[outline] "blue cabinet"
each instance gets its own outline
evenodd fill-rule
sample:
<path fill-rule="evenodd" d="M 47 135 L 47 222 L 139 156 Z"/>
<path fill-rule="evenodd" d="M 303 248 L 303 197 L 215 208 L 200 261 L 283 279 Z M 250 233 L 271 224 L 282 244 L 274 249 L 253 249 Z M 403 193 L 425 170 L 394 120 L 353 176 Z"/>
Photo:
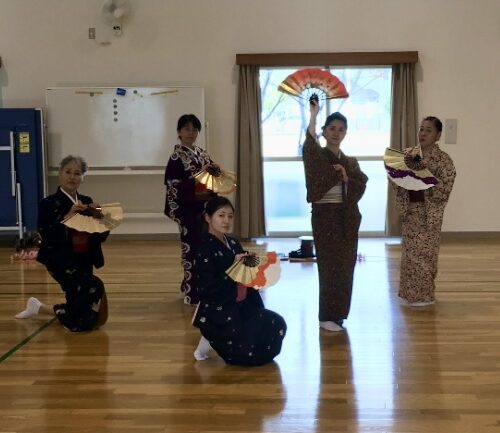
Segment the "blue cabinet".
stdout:
<path fill-rule="evenodd" d="M 46 167 L 43 119 L 42 111 L 38 109 L 0 109 L 0 231 L 17 231 L 21 239 L 25 231 L 37 230 L 37 213 L 39 201 L 46 195 Z"/>

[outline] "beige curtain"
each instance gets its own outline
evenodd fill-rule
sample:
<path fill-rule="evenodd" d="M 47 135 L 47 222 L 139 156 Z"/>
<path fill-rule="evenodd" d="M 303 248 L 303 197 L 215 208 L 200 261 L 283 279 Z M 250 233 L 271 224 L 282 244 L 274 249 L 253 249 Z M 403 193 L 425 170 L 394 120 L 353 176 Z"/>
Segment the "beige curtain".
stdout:
<path fill-rule="evenodd" d="M 415 63 L 403 63 L 392 66 L 392 91 L 391 138 L 390 147 L 399 150 L 416 145 L 417 129 L 417 95 L 415 73 Z M 389 184 L 388 193 L 386 229 L 386 235 L 391 236 L 397 236 L 401 234 L 401 224 L 398 213 L 395 206 L 395 193 Z"/>
<path fill-rule="evenodd" d="M 239 65 L 238 99 L 238 123 L 237 162 L 238 184 L 236 196 L 236 211 L 235 232 L 242 238 L 252 238 L 262 236 L 266 234 L 264 210 L 263 175 L 261 144 L 261 96 L 259 80 L 259 66 Z"/>

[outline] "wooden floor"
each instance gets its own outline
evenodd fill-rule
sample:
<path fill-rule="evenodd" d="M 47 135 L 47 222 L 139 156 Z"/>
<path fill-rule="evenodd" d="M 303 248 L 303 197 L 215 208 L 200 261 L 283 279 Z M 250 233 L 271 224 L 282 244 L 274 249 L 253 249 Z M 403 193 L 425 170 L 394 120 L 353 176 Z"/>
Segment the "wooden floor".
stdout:
<path fill-rule="evenodd" d="M 283 263 L 280 283 L 264 292 L 265 305 L 283 315 L 289 325 L 282 352 L 273 364 L 256 368 L 227 367 L 216 355 L 204 362 L 194 362 L 192 352 L 200 333 L 190 325 L 193 308 L 183 305 L 177 288 L 181 277 L 177 242 L 120 242 L 111 240 L 105 245 L 106 267 L 98 273 L 106 283 L 110 305 L 110 320 L 100 331 L 72 335 L 48 317 L 16 321 L 12 316 L 24 308 L 25 300 L 33 294 L 50 304 L 62 300 L 60 289 L 38 263 L 10 262 L 11 248 L 0 248 L 0 432 L 168 433 L 215 432 L 376 432 L 477 433 L 500 432 L 500 241 L 450 241 L 442 243 L 436 305 L 419 309 L 404 308 L 397 303 L 400 245 L 384 239 L 361 239 L 359 250 L 366 258 L 357 264 L 352 308 L 344 334 L 333 334 L 317 329 L 317 279 L 315 263 Z M 268 240 L 268 245 L 253 247 L 286 252 L 298 248 L 298 240 Z"/>

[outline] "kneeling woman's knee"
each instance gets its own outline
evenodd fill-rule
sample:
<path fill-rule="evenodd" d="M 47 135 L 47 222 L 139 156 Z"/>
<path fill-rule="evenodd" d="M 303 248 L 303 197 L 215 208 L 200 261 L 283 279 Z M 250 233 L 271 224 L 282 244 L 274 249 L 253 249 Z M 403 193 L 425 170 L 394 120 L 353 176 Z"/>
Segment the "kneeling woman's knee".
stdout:
<path fill-rule="evenodd" d="M 98 277 L 94 275 L 92 275 L 91 280 L 89 286 L 89 294 L 90 294 L 92 298 L 97 300 L 101 298 L 103 296 L 104 292 L 104 284 L 102 280 Z"/>

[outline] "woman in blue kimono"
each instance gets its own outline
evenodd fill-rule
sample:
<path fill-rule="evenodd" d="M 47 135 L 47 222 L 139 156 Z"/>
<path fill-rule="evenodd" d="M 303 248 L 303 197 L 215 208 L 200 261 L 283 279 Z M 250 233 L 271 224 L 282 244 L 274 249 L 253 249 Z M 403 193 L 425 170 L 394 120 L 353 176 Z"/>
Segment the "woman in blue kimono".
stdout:
<path fill-rule="evenodd" d="M 181 242 L 181 258 L 184 274 L 180 289 L 184 296 L 185 304 L 197 305 L 199 299 L 194 264 L 197 248 L 200 243 L 203 223 L 202 218 L 204 203 L 215 194 L 208 190 L 202 185 L 196 182 L 193 176 L 202 169 L 220 170 L 207 153 L 195 144 L 196 140 L 201 129 L 201 121 L 193 114 L 185 114 L 179 118 L 177 129 L 179 142 L 175 147 L 166 167 L 165 174 L 166 196 L 164 214 L 177 223 L 179 227 Z"/>
<path fill-rule="evenodd" d="M 88 213 L 97 212 L 97 206 L 90 197 L 81 194 L 77 191 L 87 170 L 87 164 L 81 157 L 69 155 L 61 161 L 59 171 L 59 186 L 56 192 L 42 200 L 39 207 L 38 221 L 39 231 L 42 239 L 37 259 L 41 263 L 45 265 L 49 273 L 60 285 L 67 302 L 51 306 L 41 303 L 36 297 L 28 298 L 26 309 L 14 317 L 24 319 L 40 313 L 54 314 L 63 326 L 74 332 L 91 330 L 101 324 L 102 314 L 107 314 L 107 304 L 103 281 L 93 274 L 93 267 L 100 268 L 105 264 L 101 244 L 107 237 L 109 233 L 86 233 L 69 228 L 61 222 L 75 213 Z"/>
<path fill-rule="evenodd" d="M 230 201 L 223 197 L 216 197 L 207 202 L 204 216 L 208 226 L 208 232 L 198 251 L 196 263 L 199 278 L 198 282 L 200 302 L 192 323 L 200 329 L 202 336 L 194 355 L 197 360 L 205 360 L 211 347 L 229 364 L 251 366 L 262 365 L 271 361 L 280 353 L 282 342 L 286 332 L 286 323 L 280 315 L 265 308 L 259 292 L 253 288 L 248 288 L 232 280 L 225 272 L 232 264 L 247 254 L 237 240 L 229 236 L 233 225 L 234 209 Z"/>

